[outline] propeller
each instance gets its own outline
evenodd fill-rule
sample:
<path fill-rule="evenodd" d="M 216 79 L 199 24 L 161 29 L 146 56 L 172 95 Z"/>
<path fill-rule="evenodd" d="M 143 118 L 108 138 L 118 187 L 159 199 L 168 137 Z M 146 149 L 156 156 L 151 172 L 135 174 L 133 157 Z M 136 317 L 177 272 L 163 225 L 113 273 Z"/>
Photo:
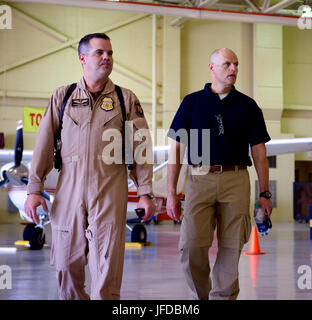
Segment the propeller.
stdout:
<path fill-rule="evenodd" d="M 6 171 L 5 170 L 2 174 L 4 179 L 0 181 L 0 188 L 6 185 L 9 181 L 8 177 L 7 179 Z"/>
<path fill-rule="evenodd" d="M 20 120 L 17 127 L 16 131 L 16 135 L 14 149 L 14 166 L 10 168 L 7 170 L 3 170 L 2 173 L 3 179 L 0 183 L 0 187 L 4 186 L 10 182 L 15 185 L 16 185 L 20 186 L 25 184 L 25 179 L 28 175 L 28 168 L 24 165 L 21 163 L 23 154 L 23 125 L 22 120 Z"/>
<path fill-rule="evenodd" d="M 18 123 L 18 125 L 16 130 L 16 134 L 14 150 L 14 166 L 17 167 L 20 165 L 22 159 L 23 153 L 23 123 L 21 119 Z"/>

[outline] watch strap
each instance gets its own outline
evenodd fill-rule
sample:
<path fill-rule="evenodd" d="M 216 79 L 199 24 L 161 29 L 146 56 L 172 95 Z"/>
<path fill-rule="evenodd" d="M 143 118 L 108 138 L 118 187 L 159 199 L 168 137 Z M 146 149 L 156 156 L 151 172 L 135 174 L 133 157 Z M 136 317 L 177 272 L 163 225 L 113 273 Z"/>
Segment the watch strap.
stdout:
<path fill-rule="evenodd" d="M 144 194 L 138 197 L 145 196 L 149 197 L 148 198 L 152 200 L 153 198 L 154 200 L 154 196 L 150 193 L 146 193 L 148 194 Z"/>

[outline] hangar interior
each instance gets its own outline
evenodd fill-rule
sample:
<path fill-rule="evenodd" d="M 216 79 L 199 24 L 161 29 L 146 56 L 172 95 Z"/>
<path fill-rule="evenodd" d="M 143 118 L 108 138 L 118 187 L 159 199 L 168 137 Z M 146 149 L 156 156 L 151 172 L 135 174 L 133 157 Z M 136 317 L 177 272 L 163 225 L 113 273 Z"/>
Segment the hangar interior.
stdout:
<path fill-rule="evenodd" d="M 255 99 L 263 111 L 269 133 L 272 139 L 311 136 L 312 98 L 310 92 L 312 60 L 312 33 L 310 29 L 301 30 L 295 25 L 290 26 L 275 22 L 276 17 L 264 16 L 265 23 L 256 23 L 220 20 L 184 18 L 180 24 L 172 23 L 178 17 L 142 13 L 24 2 L 8 2 L 12 10 L 12 29 L 0 30 L 1 51 L 0 56 L 0 126 L 5 138 L 5 148 L 14 148 L 16 122 L 23 118 L 23 107 L 45 107 L 52 92 L 61 85 L 78 81 L 83 74 L 77 55 L 77 44 L 84 34 L 94 32 L 105 32 L 111 37 L 114 53 L 114 68 L 111 78 L 115 83 L 132 89 L 140 99 L 153 134 L 155 145 L 166 145 L 165 134 L 181 101 L 186 94 L 202 89 L 205 83 L 210 81 L 208 66 L 210 53 L 216 48 L 229 47 L 237 53 L 240 64 L 236 88 Z M 273 221 L 293 221 L 293 184 L 297 170 L 297 181 L 309 181 L 311 156 L 308 152 L 277 156 L 270 171 L 270 180 L 274 187 L 275 205 Z M 0 222 L 16 222 L 19 214 L 7 213 L 8 204 L 7 193 L 3 188 L 1 191 Z M 24 132 L 24 149 L 34 149 L 36 133 Z M 253 203 L 256 191 L 256 178 L 254 169 L 250 168 Z M 298 0 L 297 7 L 302 3 Z"/>
<path fill-rule="evenodd" d="M 169 3 L 178 6 L 218 9 L 219 13 L 212 11 L 208 18 L 196 18 L 171 12 L 168 6 L 168 15 L 157 13 L 158 7 L 142 10 L 128 9 L 124 11 L 119 7 L 105 7 L 102 1 L 68 1 L 1 1 L 0 5 L 8 5 L 12 10 L 12 29 L 0 29 L 0 132 L 4 133 L 5 149 L 13 149 L 17 122 L 23 118 L 23 107 L 46 108 L 51 94 L 57 87 L 79 81 L 82 76 L 82 70 L 78 59 L 77 48 L 80 38 L 87 33 L 104 32 L 111 38 L 114 54 L 114 69 L 110 77 L 114 83 L 131 89 L 139 98 L 150 126 L 155 145 L 163 145 L 168 143 L 163 133 L 168 129 L 175 113 L 185 95 L 201 89 L 211 80 L 208 67 L 210 53 L 217 48 L 227 47 L 236 52 L 239 60 L 239 72 L 236 84 L 237 89 L 255 99 L 262 109 L 270 137 L 274 139 L 312 136 L 312 97 L 311 93 L 312 71 L 312 30 L 308 28 L 303 30 L 296 25 L 300 15 L 297 9 L 302 5 L 312 5 L 310 1 L 251 1 L 180 1 Z M 279 155 L 270 159 L 270 184 L 274 193 L 274 208 L 271 222 L 293 222 L 294 200 L 293 182 L 310 182 L 312 178 L 312 153 L 303 153 Z M 0 224 L 20 224 L 20 217 L 8 201 L 7 190 L 0 188 Z M 35 144 L 36 132 L 24 132 L 24 149 L 32 150 Z M 255 201 L 257 190 L 255 170 L 253 166 L 249 169 L 251 180 L 251 204 Z M 227 16 L 227 12 L 240 11 L 240 15 Z M 169 4 L 162 1 L 147 2 L 160 5 Z M 308 225 L 301 225 L 299 230 L 308 230 Z M 247 15 L 252 12 L 260 14 L 253 16 Z"/>

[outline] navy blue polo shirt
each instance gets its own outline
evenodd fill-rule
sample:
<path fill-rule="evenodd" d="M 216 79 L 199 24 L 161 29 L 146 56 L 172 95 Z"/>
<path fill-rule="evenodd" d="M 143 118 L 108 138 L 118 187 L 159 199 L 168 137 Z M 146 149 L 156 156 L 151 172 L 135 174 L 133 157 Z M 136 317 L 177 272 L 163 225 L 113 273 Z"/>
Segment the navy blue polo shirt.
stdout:
<path fill-rule="evenodd" d="M 203 153 L 207 152 L 207 140 L 204 139 L 206 133 L 210 130 L 210 165 L 244 165 L 251 166 L 252 164 L 249 154 L 249 147 L 261 143 L 265 143 L 269 141 L 270 137 L 267 131 L 262 111 L 253 99 L 236 90 L 234 86 L 226 97 L 221 100 L 218 94 L 211 91 L 211 84 L 207 83 L 203 90 L 192 93 L 186 96 L 183 100 L 174 118 L 168 133 L 169 137 L 188 146 L 188 164 L 201 164 L 200 158 L 203 158 Z M 179 136 L 176 132 L 187 132 L 186 138 L 182 138 L 183 135 Z M 194 152 L 199 156 L 194 158 Z"/>

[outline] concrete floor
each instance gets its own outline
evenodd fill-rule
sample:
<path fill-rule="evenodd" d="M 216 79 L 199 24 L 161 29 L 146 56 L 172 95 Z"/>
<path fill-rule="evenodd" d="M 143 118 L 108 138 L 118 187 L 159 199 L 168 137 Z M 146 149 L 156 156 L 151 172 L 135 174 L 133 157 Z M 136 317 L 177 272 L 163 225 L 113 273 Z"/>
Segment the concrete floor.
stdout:
<path fill-rule="evenodd" d="M 269 235 L 265 240 L 259 236 L 261 250 L 267 254 L 259 256 L 241 256 L 239 268 L 240 272 L 240 293 L 237 299 L 244 300 L 312 300 L 312 289 L 299 289 L 298 282 L 304 274 L 298 273 L 298 268 L 305 264 L 311 273 L 305 271 L 306 278 L 303 282 L 311 287 L 312 249 L 312 242 L 309 237 L 309 225 L 295 222 L 287 223 L 275 223 Z M 121 294 L 121 300 L 189 300 L 190 296 L 184 279 L 179 261 L 179 254 L 177 248 L 180 225 L 176 225 L 167 222 L 159 225 L 147 225 L 148 239 L 154 246 L 126 250 L 123 284 Z M 38 251 L 20 250 L 14 253 L 0 253 L 0 266 L 7 265 L 12 269 L 12 289 L 0 289 L 0 300 L 49 300 L 58 299 L 54 268 L 49 265 L 50 248 Z M 23 225 L 17 224 L 0 224 L 0 247 L 13 247 L 16 240 L 22 239 Z M 217 250 L 215 243 L 210 250 L 211 266 L 213 265 Z M 51 241 L 50 227 L 48 227 L 47 236 L 47 243 Z M 90 276 L 87 270 L 87 290 L 90 285 Z M 243 251 L 248 251 L 249 244 L 246 244 Z M 127 238 L 130 239 L 130 233 L 127 229 Z"/>

